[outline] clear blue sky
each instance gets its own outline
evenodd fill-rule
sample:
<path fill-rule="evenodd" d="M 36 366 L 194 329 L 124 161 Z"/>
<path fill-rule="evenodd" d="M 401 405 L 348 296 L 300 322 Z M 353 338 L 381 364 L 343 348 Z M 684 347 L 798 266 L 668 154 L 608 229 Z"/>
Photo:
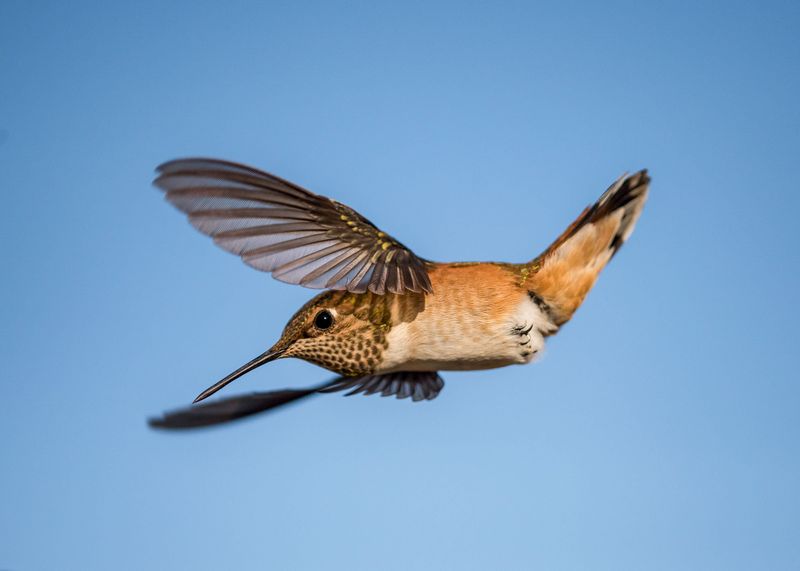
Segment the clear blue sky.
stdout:
<path fill-rule="evenodd" d="M 796 373 L 800 234 L 800 10 L 798 2 L 325 3 L 5 2 L 0 5 L 1 362 L 0 568 L 13 570 L 270 569 L 596 569 L 797 569 L 800 563 L 800 384 Z M 216 248 L 187 224 L 150 185 L 154 167 L 165 159 L 200 154 L 251 163 L 351 205 L 424 256 L 436 260 L 524 260 L 533 257 L 622 172 L 647 167 L 653 175 L 651 199 L 632 239 L 606 271 L 582 308 L 535 365 L 476 373 L 446 373 L 444 393 L 431 403 L 333 395 L 221 429 L 179 434 L 150 431 L 145 417 L 189 402 L 197 392 L 271 345 L 292 312 L 314 292 L 275 281 Z M 316 383 L 329 374 L 301 361 L 271 364 L 231 385 L 224 394 Z"/>

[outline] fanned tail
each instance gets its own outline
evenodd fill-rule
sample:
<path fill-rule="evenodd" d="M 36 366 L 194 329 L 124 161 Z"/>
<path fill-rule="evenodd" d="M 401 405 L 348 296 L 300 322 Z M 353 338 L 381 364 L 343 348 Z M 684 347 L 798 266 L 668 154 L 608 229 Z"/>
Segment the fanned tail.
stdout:
<path fill-rule="evenodd" d="M 544 303 L 551 319 L 558 327 L 569 320 L 593 286 L 600 272 L 630 236 L 640 215 L 648 194 L 650 179 L 645 169 L 632 175 L 620 177 L 600 198 L 595 204 L 585 209 L 581 214 L 552 245 L 528 265 L 529 273 L 525 283 L 529 290 Z"/>

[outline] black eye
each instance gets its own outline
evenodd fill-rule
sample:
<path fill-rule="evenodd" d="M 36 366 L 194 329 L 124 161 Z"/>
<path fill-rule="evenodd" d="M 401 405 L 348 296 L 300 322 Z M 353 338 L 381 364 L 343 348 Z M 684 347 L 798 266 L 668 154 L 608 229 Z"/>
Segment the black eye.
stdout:
<path fill-rule="evenodd" d="M 327 330 L 332 326 L 333 322 L 333 317 L 331 313 L 327 310 L 323 310 L 316 314 L 314 321 L 314 324 L 317 329 L 323 330 Z"/>

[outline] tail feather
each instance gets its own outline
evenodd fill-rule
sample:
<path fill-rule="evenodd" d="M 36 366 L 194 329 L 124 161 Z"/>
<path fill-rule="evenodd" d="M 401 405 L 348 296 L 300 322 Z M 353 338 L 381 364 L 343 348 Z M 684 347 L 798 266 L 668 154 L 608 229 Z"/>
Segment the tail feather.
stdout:
<path fill-rule="evenodd" d="M 569 320 L 593 286 L 600 272 L 630 236 L 640 215 L 647 197 L 650 180 L 645 169 L 632 175 L 620 177 L 599 199 L 595 204 L 585 209 L 581 214 L 551 246 L 529 264 L 526 287 L 547 305 L 551 318 L 559 326 Z"/>

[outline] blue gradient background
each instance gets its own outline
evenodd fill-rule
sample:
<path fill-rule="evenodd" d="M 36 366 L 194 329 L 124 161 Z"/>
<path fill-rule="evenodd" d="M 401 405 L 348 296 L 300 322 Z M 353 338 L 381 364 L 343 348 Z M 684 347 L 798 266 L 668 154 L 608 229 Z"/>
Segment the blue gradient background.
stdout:
<path fill-rule="evenodd" d="M 639 3 L 218 3 L 5 2 L 0 5 L 0 169 L 2 253 L 0 567 L 13 570 L 200 569 L 797 569 L 800 564 L 800 390 L 796 366 L 800 174 L 800 6 L 797 2 Z M 190 402 L 197 392 L 272 344 L 290 314 L 314 292 L 274 281 L 214 247 L 150 188 L 154 167 L 165 159 L 200 154 L 251 163 L 351 205 L 426 257 L 439 260 L 524 260 L 533 257 L 621 173 L 648 166 L 653 176 L 651 199 L 635 234 L 539 364 L 478 373 L 445 373 L 446 389 L 435 402 L 415 405 L 388 399 L 332 396 L 216 430 L 177 434 L 150 431 L 145 417 Z M 306 363 L 284 360 L 232 384 L 225 394 L 315 383 L 329 374 Z"/>

